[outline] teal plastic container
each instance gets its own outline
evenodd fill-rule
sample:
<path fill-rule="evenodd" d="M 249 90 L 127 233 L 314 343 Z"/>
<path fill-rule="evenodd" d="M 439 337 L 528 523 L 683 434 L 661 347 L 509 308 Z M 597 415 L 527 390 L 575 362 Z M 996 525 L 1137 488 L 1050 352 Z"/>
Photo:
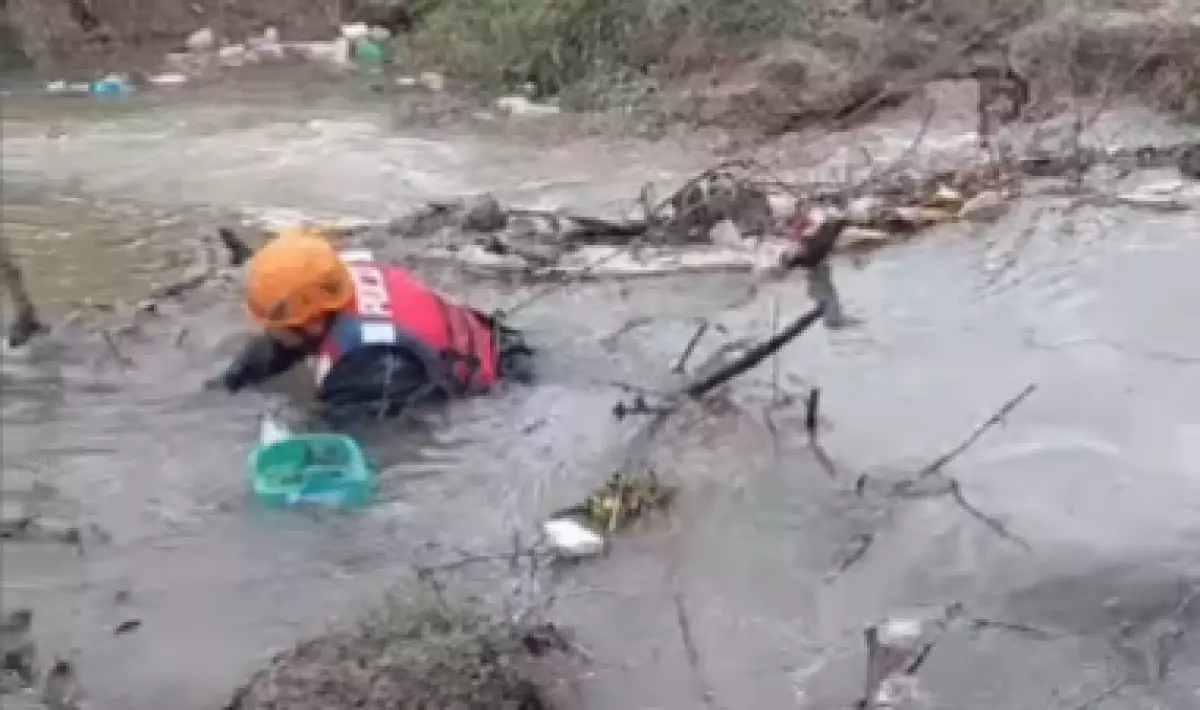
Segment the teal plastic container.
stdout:
<path fill-rule="evenodd" d="M 347 508 L 362 508 L 370 503 L 375 491 L 375 475 L 358 444 L 351 437 L 335 434 L 308 433 L 291 435 L 276 441 L 261 444 L 251 452 L 249 459 L 253 490 L 257 498 L 270 507 L 280 508 L 305 505 Z"/>

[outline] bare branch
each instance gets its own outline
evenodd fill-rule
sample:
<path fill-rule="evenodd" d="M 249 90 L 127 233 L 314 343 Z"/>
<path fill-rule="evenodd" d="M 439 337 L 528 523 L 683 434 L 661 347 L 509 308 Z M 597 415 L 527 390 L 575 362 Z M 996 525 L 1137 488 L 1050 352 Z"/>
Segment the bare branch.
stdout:
<path fill-rule="evenodd" d="M 1036 384 L 1030 384 L 1007 402 L 995 413 L 970 433 L 967 438 L 920 470 L 917 475 L 918 479 L 941 473 L 942 469 L 956 458 L 961 455 L 993 427 L 1002 423 L 1005 417 L 1013 411 L 1019 404 L 1036 390 Z"/>

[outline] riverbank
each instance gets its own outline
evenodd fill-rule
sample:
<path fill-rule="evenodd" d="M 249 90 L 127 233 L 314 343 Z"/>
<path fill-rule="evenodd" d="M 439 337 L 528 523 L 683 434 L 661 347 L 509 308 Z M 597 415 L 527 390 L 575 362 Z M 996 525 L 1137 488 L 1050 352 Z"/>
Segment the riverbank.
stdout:
<path fill-rule="evenodd" d="M 858 4 L 840 0 L 758 0 L 733 10 L 720 3 L 664 3 L 647 12 L 632 3 L 568 3 L 526 0 L 500 8 L 481 3 L 428 1 L 423 3 L 370 2 L 339 11 L 331 2 L 293 11 L 273 5 L 269 11 L 248 8 L 241 19 L 206 11 L 203 2 L 182 13 L 167 10 L 144 17 L 124 17 L 124 10 L 98 8 L 95 23 L 46 18 L 41 5 L 16 1 L 8 14 L 32 56 L 65 72 L 84 67 L 101 74 L 190 75 L 212 81 L 214 70 L 296 59 L 350 67 L 359 32 L 348 42 L 337 37 L 352 19 L 384 24 L 393 38 L 387 45 L 380 87 L 430 85 L 464 97 L 510 96 L 509 105 L 532 111 L 528 99 L 562 109 L 621 114 L 652 132 L 677 124 L 714 127 L 755 139 L 769 139 L 809 128 L 845 129 L 920 95 L 931 82 L 964 81 L 978 94 L 978 122 L 990 135 L 1015 122 L 1034 121 L 1072 110 L 1073 105 L 1129 97 L 1185 119 L 1200 118 L 1200 17 L 1177 3 L 1133 0 L 1044 7 L 1038 2 L 957 2 L 935 9 L 906 10 L 890 2 Z M 76 41 L 79 33 L 97 40 L 91 50 Z"/>

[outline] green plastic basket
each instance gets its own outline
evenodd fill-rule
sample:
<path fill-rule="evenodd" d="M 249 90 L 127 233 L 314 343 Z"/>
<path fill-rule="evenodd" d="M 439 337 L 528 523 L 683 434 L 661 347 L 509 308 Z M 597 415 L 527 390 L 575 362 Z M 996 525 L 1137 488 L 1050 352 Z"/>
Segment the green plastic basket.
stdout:
<path fill-rule="evenodd" d="M 370 503 L 375 489 L 375 475 L 357 442 L 345 435 L 308 433 L 293 435 L 283 439 L 256 447 L 249 456 L 252 487 L 256 497 L 270 507 L 290 507 L 300 505 L 316 505 L 359 509 Z"/>

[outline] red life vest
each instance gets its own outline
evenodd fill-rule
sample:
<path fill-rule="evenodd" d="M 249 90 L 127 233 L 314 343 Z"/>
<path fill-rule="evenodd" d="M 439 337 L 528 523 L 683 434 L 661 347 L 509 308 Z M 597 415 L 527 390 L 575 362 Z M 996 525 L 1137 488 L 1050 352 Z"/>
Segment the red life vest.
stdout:
<path fill-rule="evenodd" d="M 357 349 L 367 347 L 397 347 L 421 360 L 430 376 L 441 380 L 456 394 L 484 393 L 497 381 L 498 364 L 493 332 L 471 310 L 444 299 L 403 268 L 375 262 L 369 251 L 348 251 L 341 254 L 354 286 L 354 299 L 335 317 L 328 334 L 317 350 L 316 377 L 318 387 L 344 357 Z"/>

